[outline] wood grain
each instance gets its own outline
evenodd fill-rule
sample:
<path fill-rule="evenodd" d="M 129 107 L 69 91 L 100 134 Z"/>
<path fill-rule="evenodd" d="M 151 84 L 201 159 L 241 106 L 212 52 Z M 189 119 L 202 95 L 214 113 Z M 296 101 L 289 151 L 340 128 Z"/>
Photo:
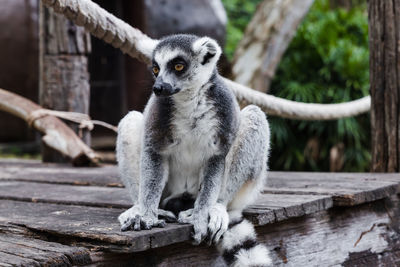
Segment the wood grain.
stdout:
<path fill-rule="evenodd" d="M 21 226 L 39 233 L 62 237 L 66 240 L 73 239 L 74 243 L 89 244 L 109 251 L 120 252 L 129 252 L 142 251 L 150 249 L 190 240 L 192 227 L 191 225 L 185 225 L 169 224 L 164 228 L 155 228 L 151 230 L 136 232 L 132 231 L 124 232 L 120 232 L 120 226 L 117 220 L 118 215 L 124 211 L 123 209 L 99 208 L 57 204 L 24 202 L 7 200 L 0 200 L 0 222 Z"/>
<path fill-rule="evenodd" d="M 399 45 L 400 39 L 399 31 L 400 15 L 400 0 L 391 0 L 385 1 L 373 0 L 368 2 L 369 10 L 369 36 L 370 58 L 371 110 L 372 157 L 372 161 L 371 170 L 375 172 L 399 172 L 400 134 L 399 128 L 400 114 L 399 104 L 400 74 Z"/>
<path fill-rule="evenodd" d="M 84 265 L 99 266 L 119 265 L 124 266 L 178 266 L 225 266 L 214 247 L 201 246 L 197 247 L 190 245 L 192 225 L 167 224 L 167 228 L 156 228 L 149 231 L 121 232 L 117 216 L 130 206 L 130 199 L 119 181 L 117 169 L 114 165 L 98 168 L 75 168 L 61 164 L 42 164 L 32 161 L 18 162 L 0 159 L 0 266 L 39 266 L 43 265 L 62 266 Z M 256 225 L 260 241 L 267 245 L 276 266 L 328 266 L 332 265 L 359 266 L 373 265 L 384 266 L 397 266 L 400 249 L 396 231 L 399 227 L 400 207 L 398 198 L 400 179 L 399 174 L 305 173 L 270 172 L 267 186 L 256 202 L 245 210 L 244 215 Z"/>
<path fill-rule="evenodd" d="M 39 26 L 40 30 L 39 38 L 40 42 L 40 70 L 39 103 L 44 108 L 55 110 L 77 112 L 89 114 L 89 100 L 90 92 L 88 66 L 88 60 L 87 56 L 91 49 L 90 35 L 81 27 L 76 26 L 73 22 L 49 9 L 44 7 L 41 2 L 39 14 L 40 20 Z M 47 146 L 44 146 L 42 150 L 42 158 L 44 162 L 67 162 L 69 161 Z M 90 132 L 87 130 L 81 130 L 81 136 L 84 142 L 90 145 Z M 78 134 L 79 130 L 78 125 L 72 123 L 68 123 L 71 128 Z"/>
<path fill-rule="evenodd" d="M 8 224 L 0 223 L 0 256 L 0 264 L 9 264 L 13 266 L 67 266 L 87 264 L 91 262 L 89 250 L 79 247 L 63 245 L 59 243 L 46 241 L 42 240 L 24 228 L 15 226 Z"/>

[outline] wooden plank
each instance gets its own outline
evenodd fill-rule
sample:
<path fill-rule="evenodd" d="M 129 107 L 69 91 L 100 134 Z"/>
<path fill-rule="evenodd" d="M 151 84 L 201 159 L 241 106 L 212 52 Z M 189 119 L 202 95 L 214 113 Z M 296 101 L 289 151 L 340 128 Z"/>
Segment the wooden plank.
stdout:
<path fill-rule="evenodd" d="M 96 186 L 80 186 L 62 185 L 38 183 L 9 181 L 7 182 L 0 182 L 0 199 L 14 200 L 34 202 L 51 203 L 100 207 L 128 208 L 132 206 L 132 203 L 127 191 L 125 188 L 100 187 Z"/>
<path fill-rule="evenodd" d="M 334 206 L 349 206 L 361 204 L 365 202 L 377 200 L 391 195 L 400 192 L 400 174 L 352 173 L 316 173 L 294 172 L 271 172 L 269 175 L 268 184 L 264 191 L 265 193 L 276 194 L 315 195 L 333 195 Z M 100 168 L 75 168 L 57 164 L 51 164 L 43 168 L 43 164 L 25 163 L 21 163 L 26 167 L 16 166 L 9 166 L 4 163 L 0 164 L 0 181 L 22 181 L 79 185 L 89 185 L 117 187 L 122 187 L 116 166 L 108 166 Z"/>
<path fill-rule="evenodd" d="M 245 217 L 251 220 L 255 225 L 263 225 L 277 222 L 313 213 L 331 208 L 333 205 L 332 197 L 325 195 L 315 196 L 315 195 L 271 194 L 262 194 L 256 202 L 248 207 L 244 212 Z"/>
<path fill-rule="evenodd" d="M 30 159 L 12 158 L 1 158 L 0 161 L 0 167 L 5 166 L 16 166 L 14 165 L 21 166 L 22 164 L 27 165 L 33 165 L 38 166 L 36 165 L 40 165 L 43 163 L 39 160 Z"/>
<path fill-rule="evenodd" d="M 106 166 L 99 168 L 81 168 L 71 167 L 59 164 L 31 164 L 19 166 L 20 165 L 8 165 L 0 164 L 0 181 L 24 181 L 29 182 L 52 183 L 60 184 L 83 185 L 90 185 L 116 187 L 123 187 L 122 182 L 121 184 L 116 166 Z"/>
<path fill-rule="evenodd" d="M 132 205 L 127 191 L 123 188 L 117 188 L 90 186 L 80 186 L 62 185 L 46 184 L 23 182 L 0 182 L 0 199 L 34 202 L 89 206 L 98 207 L 121 208 L 128 208 Z M 246 210 L 245 215 L 255 223 L 261 225 L 295 217 L 301 216 L 332 207 L 332 200 L 330 196 L 299 195 L 269 194 L 262 194 L 257 201 Z"/>
<path fill-rule="evenodd" d="M 25 257 L 17 256 L 12 254 L 6 253 L 0 251 L 0 257 L 1 261 L 0 266 L 40 266 L 40 265 L 36 260 L 24 258 Z"/>
<path fill-rule="evenodd" d="M 286 267 L 297 266 L 396 266 L 393 261 L 382 256 L 398 254 L 399 248 L 398 230 L 399 221 L 392 218 L 398 218 L 399 212 L 398 204 L 385 200 L 381 200 L 353 207 L 346 207 L 334 208 L 329 211 L 323 211 L 296 219 L 282 222 L 259 228 L 258 240 L 267 245 L 273 259 L 273 266 L 282 266 Z M 376 256 L 371 264 L 362 264 L 366 256 Z"/>
<path fill-rule="evenodd" d="M 88 250 L 81 248 L 75 248 L 63 245 L 53 242 L 48 242 L 33 238 L 29 239 L 25 237 L 17 235 L 8 235 L 0 235 L 0 252 L 21 258 L 33 260 L 34 263 L 43 266 L 43 265 L 52 266 L 70 266 L 74 264 L 82 264 L 91 262 Z"/>
<path fill-rule="evenodd" d="M 400 178 L 399 174 L 348 173 L 317 173 L 295 172 L 270 172 L 268 181 L 268 185 L 265 192 L 271 193 L 298 194 L 329 194 L 337 196 L 343 195 L 344 197 L 339 201 L 335 201 L 335 205 L 353 205 L 362 203 L 362 199 L 370 200 L 374 200 L 382 194 L 374 194 L 374 190 L 387 186 L 391 186 L 391 190 L 399 190 Z M 113 186 L 122 187 L 116 166 L 108 166 L 101 168 L 74 168 L 69 166 L 57 164 L 45 164 L 24 163 L 20 166 L 9 166 L 0 160 L 0 180 L 10 180 L 50 183 L 107 186 Z M 364 191 L 371 191 L 369 195 L 365 197 L 359 194 Z M 358 195 L 353 198 L 348 196 L 354 193 Z M 392 192 L 385 189 L 383 192 Z"/>
<path fill-rule="evenodd" d="M 377 185 L 383 182 L 384 183 L 393 182 L 400 183 L 400 174 L 396 173 L 330 173 L 308 172 L 269 172 L 268 177 L 268 186 L 275 187 L 284 186 L 288 184 L 296 185 L 292 182 L 317 184 L 337 184 L 342 182 L 349 183 L 360 183 L 364 184 L 366 183 L 372 186 Z"/>
<path fill-rule="evenodd" d="M 308 181 L 331 182 L 336 182 L 345 180 L 364 181 L 377 181 L 375 182 L 384 181 L 391 181 L 400 182 L 400 174 L 396 173 L 363 173 L 352 172 L 354 173 L 344 172 L 329 173 L 323 172 L 279 172 L 268 172 L 268 179 L 279 182 L 280 181 L 290 181 L 294 179 L 297 181 Z"/>
<path fill-rule="evenodd" d="M 394 174 L 350 173 L 325 174 L 323 173 L 304 173 L 298 172 L 292 173 L 276 172 L 272 172 L 267 185 L 264 189 L 264 193 L 279 194 L 293 194 L 332 195 L 335 206 L 352 206 L 384 198 L 400 192 L 400 174 Z"/>
<path fill-rule="evenodd" d="M 22 257 L 32 259 L 47 266 L 53 266 L 58 265 L 65 266 L 86 264 L 91 262 L 91 254 L 88 249 L 80 247 L 65 245 L 59 243 L 41 240 L 39 236 L 25 228 L 5 223 L 0 223 L 0 252 L 11 254 Z"/>
<path fill-rule="evenodd" d="M 164 246 L 180 242 L 189 241 L 191 237 L 192 225 L 167 224 L 166 228 L 155 228 L 150 231 L 144 231 L 136 232 L 132 231 L 126 232 L 121 232 L 117 217 L 124 210 L 120 209 L 87 207 L 56 204 L 33 203 L 7 200 L 2 200 L 0 203 L 0 222 L 21 226 L 33 231 L 39 234 L 61 238 L 73 239 L 74 243 L 82 245 L 86 245 L 99 249 L 117 252 L 130 252 L 141 251 Z"/>
<path fill-rule="evenodd" d="M 398 237 L 400 205 L 396 200 L 385 199 L 364 204 L 354 207 L 339 207 L 307 215 L 294 219 L 272 224 L 265 227 L 257 227 L 258 240 L 266 245 L 273 261 L 273 266 L 284 267 L 292 267 L 305 266 L 309 267 L 332 266 L 400 266 L 400 241 Z M 220 258 L 214 247 L 200 246 L 194 246 L 184 243 L 178 243 L 161 248 L 137 253 L 126 254 L 104 253 L 96 255 L 96 264 L 104 263 L 104 266 L 131 266 L 133 261 L 137 266 L 161 266 L 165 267 L 186 266 L 226 266 L 220 263 Z"/>

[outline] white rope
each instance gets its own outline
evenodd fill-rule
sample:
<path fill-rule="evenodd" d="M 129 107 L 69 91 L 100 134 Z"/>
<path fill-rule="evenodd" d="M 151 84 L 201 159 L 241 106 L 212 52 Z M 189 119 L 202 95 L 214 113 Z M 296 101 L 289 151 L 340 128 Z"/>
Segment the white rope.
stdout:
<path fill-rule="evenodd" d="M 224 78 L 225 83 L 233 90 L 238 100 L 242 105 L 249 104 L 254 104 L 260 106 L 267 114 L 286 118 L 304 120 L 331 120 L 358 115 L 370 111 L 371 99 L 369 95 L 353 101 L 336 104 L 325 104 L 305 103 L 292 101 L 266 94 L 249 88 L 234 82 L 228 79 Z"/>
<path fill-rule="evenodd" d="M 150 63 L 151 49 L 157 41 L 152 39 L 137 29 L 134 28 L 103 9 L 96 4 L 89 0 L 42 0 L 43 4 L 54 9 L 58 13 L 63 14 L 78 25 L 82 26 L 95 36 L 120 49 L 125 53 L 145 63 Z M 371 97 L 367 96 L 357 100 L 338 104 L 325 104 L 303 103 L 287 100 L 262 93 L 224 78 L 227 85 L 235 94 L 241 105 L 248 104 L 253 104 L 257 105 L 269 115 L 274 115 L 286 118 L 306 120 L 329 120 L 358 115 L 369 111 L 371 106 Z"/>

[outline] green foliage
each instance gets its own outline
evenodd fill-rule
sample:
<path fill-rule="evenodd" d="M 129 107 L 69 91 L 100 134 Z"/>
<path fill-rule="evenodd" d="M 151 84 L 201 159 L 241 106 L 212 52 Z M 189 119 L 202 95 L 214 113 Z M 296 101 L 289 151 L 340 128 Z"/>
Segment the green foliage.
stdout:
<path fill-rule="evenodd" d="M 247 25 L 256 9 L 257 5 L 262 0 L 222 0 L 224 6 L 226 10 L 228 17 L 226 44 L 224 50 L 224 52 L 230 61 L 233 57 L 234 52 L 239 41 L 242 39 L 243 33 Z"/>
<path fill-rule="evenodd" d="M 317 0 L 298 30 L 279 66 L 271 86 L 273 95 L 296 101 L 319 103 L 336 103 L 349 101 L 359 98 L 368 94 L 369 82 L 368 23 L 365 4 L 357 6 L 349 11 L 342 9 L 330 10 L 328 0 Z M 295 121 L 276 118 L 270 118 L 272 133 L 272 144 L 271 169 L 278 170 L 302 170 L 329 171 L 329 157 L 331 148 L 341 143 L 344 145 L 344 171 L 368 171 L 370 159 L 370 127 L 368 114 L 353 118 L 341 119 L 336 121 L 324 122 Z"/>
<path fill-rule="evenodd" d="M 317 103 L 335 103 L 344 102 L 356 99 L 368 94 L 369 87 L 368 44 L 368 27 L 365 1 L 354 1 L 353 4 L 362 2 L 349 11 L 342 9 L 330 9 L 329 0 L 316 0 L 309 13 L 299 28 L 279 66 L 271 87 L 271 93 L 280 97 L 297 101 Z M 369 115 L 363 115 L 358 117 L 325 122 L 296 121 L 269 117 L 272 133 L 272 141 L 271 170 L 302 170 L 325 171 L 329 170 L 330 149 L 335 146 L 344 146 L 344 171 L 368 171 L 370 159 L 370 132 Z M 225 53 L 231 59 L 247 25 L 261 0 L 222 0 L 228 15 L 227 38 Z"/>

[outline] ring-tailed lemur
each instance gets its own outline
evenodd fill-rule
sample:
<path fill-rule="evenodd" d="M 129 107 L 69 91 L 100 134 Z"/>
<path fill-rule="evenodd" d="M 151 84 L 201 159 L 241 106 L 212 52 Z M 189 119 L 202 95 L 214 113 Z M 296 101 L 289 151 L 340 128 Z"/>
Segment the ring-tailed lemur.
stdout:
<path fill-rule="evenodd" d="M 152 52 L 152 69 L 155 79 L 152 95 L 143 114 L 134 111 L 125 116 L 119 124 L 117 144 L 117 157 L 121 176 L 133 200 L 134 206 L 120 215 L 119 220 L 123 230 L 138 230 L 164 226 L 166 222 L 157 217 L 162 216 L 173 220 L 177 215 L 179 223 L 191 223 L 194 227 L 194 243 L 199 243 L 206 238 L 211 243 L 216 242 L 226 262 L 232 266 L 265 266 L 271 263 L 266 247 L 257 243 L 254 227 L 250 222 L 242 218 L 242 210 L 256 198 L 266 179 L 269 144 L 269 127 L 264 113 L 254 105 L 247 106 L 241 111 L 233 94 L 226 86 L 217 71 L 216 65 L 221 53 L 221 48 L 213 39 L 191 35 L 175 35 L 163 38 L 153 47 L 149 44 L 148 50 Z"/>

